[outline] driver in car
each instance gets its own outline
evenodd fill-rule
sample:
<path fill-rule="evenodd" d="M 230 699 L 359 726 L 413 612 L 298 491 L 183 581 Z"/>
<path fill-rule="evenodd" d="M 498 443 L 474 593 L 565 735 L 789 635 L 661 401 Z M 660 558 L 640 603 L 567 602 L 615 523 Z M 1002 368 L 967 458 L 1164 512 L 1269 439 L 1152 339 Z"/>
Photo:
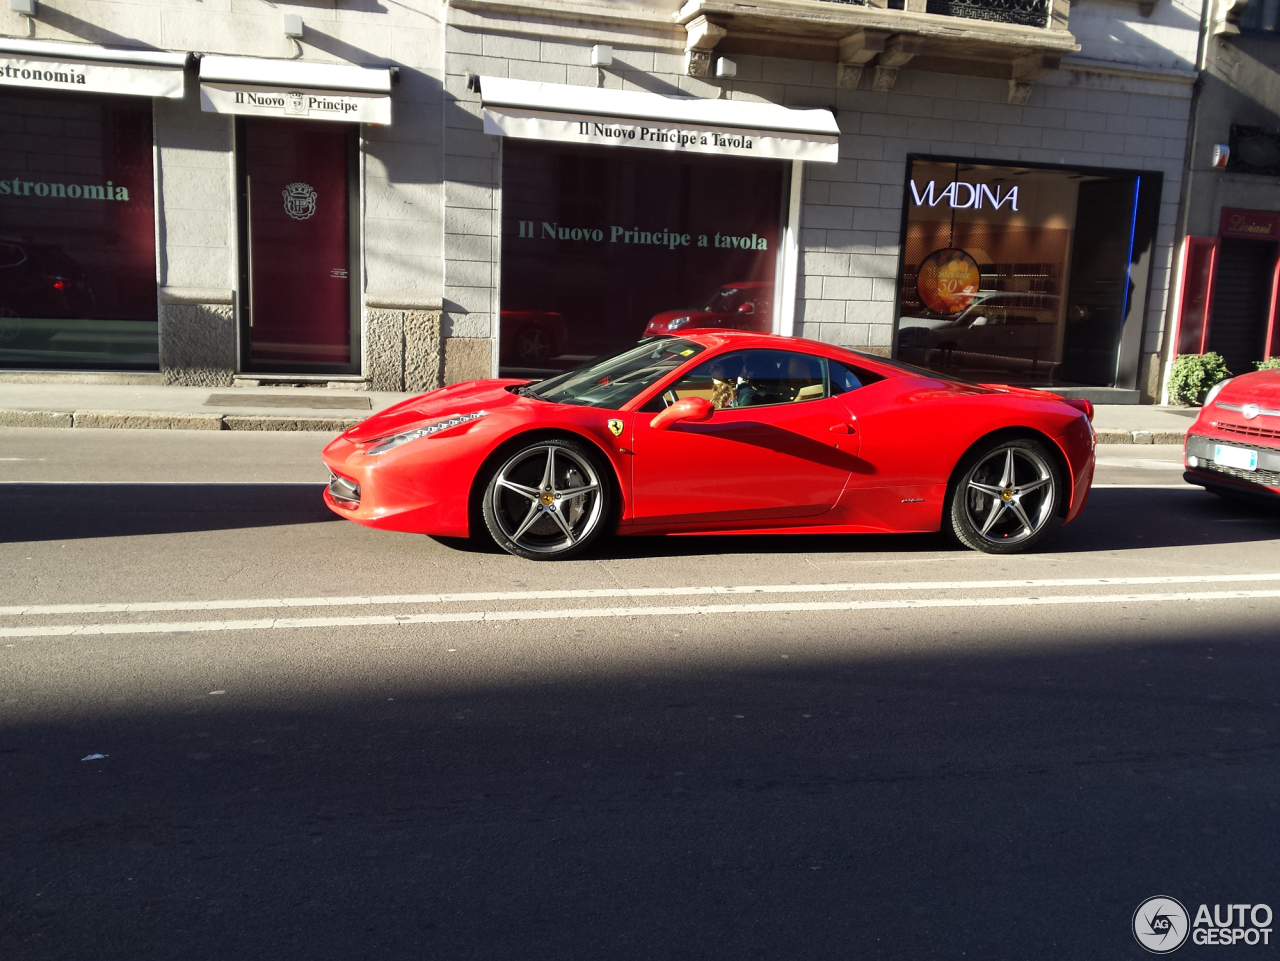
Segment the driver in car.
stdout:
<path fill-rule="evenodd" d="M 741 374 L 738 378 L 732 406 L 736 408 L 765 405 L 777 403 L 779 399 L 769 385 L 776 385 L 778 377 L 777 364 L 763 356 L 763 352 L 753 352 L 746 355 Z"/>

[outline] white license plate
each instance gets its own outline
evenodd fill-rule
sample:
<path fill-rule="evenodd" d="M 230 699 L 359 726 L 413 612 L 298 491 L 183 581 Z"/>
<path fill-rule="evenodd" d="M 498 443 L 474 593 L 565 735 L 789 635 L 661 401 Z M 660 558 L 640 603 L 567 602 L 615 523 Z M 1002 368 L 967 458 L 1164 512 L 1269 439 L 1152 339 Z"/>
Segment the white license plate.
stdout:
<path fill-rule="evenodd" d="M 1257 452 L 1253 450 L 1221 445 L 1215 445 L 1214 461 L 1223 466 L 1252 471 L 1257 470 Z"/>

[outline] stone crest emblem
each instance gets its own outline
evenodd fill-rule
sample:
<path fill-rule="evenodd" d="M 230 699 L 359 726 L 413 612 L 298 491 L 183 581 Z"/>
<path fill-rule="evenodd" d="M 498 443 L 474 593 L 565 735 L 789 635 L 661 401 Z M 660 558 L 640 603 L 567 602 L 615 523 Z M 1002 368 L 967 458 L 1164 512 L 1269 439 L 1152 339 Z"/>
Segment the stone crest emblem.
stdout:
<path fill-rule="evenodd" d="M 292 218 L 300 221 L 308 219 L 316 213 L 318 194 L 310 185 L 300 182 L 295 182 L 286 186 L 282 193 L 286 213 Z"/>
<path fill-rule="evenodd" d="M 624 427 L 623 421 L 619 419 L 610 419 L 607 423 L 608 428 L 615 437 L 619 436 L 622 434 Z"/>

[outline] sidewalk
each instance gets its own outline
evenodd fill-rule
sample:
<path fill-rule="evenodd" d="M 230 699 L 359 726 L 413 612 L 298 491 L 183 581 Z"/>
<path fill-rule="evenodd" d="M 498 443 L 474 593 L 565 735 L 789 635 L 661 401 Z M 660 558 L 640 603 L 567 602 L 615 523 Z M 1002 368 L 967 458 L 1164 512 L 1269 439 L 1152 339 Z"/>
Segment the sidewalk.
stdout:
<path fill-rule="evenodd" d="M 340 431 L 413 394 L 354 391 L 333 387 L 251 387 L 207 388 L 120 384 L 24 383 L 0 381 L 0 427 L 111 428 L 145 428 L 215 430 Z M 1095 424 L 1101 444 L 1179 444 L 1199 410 L 1192 408 L 1102 405 L 1095 407 Z"/>
<path fill-rule="evenodd" d="M 143 428 L 215 430 L 306 430 L 338 432 L 359 422 L 373 413 L 414 395 L 405 393 L 356 391 L 322 387 L 249 387 L 209 388 L 116 384 L 28 383 L 0 382 L 0 427 Z"/>

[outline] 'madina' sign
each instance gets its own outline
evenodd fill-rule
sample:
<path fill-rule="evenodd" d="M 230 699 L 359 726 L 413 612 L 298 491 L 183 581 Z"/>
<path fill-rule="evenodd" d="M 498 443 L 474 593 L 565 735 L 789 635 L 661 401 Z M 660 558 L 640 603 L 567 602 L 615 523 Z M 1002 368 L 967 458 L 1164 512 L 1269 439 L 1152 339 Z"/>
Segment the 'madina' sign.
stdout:
<path fill-rule="evenodd" d="M 978 184 L 958 181 L 950 183 L 941 190 L 937 190 L 935 181 L 930 181 L 922 190 L 911 180 L 910 187 L 913 202 L 917 206 L 935 207 L 944 203 L 952 209 L 981 209 L 988 208 L 998 210 L 1006 204 L 1015 213 L 1018 209 L 1018 186 L 1003 188 L 999 185 Z"/>

